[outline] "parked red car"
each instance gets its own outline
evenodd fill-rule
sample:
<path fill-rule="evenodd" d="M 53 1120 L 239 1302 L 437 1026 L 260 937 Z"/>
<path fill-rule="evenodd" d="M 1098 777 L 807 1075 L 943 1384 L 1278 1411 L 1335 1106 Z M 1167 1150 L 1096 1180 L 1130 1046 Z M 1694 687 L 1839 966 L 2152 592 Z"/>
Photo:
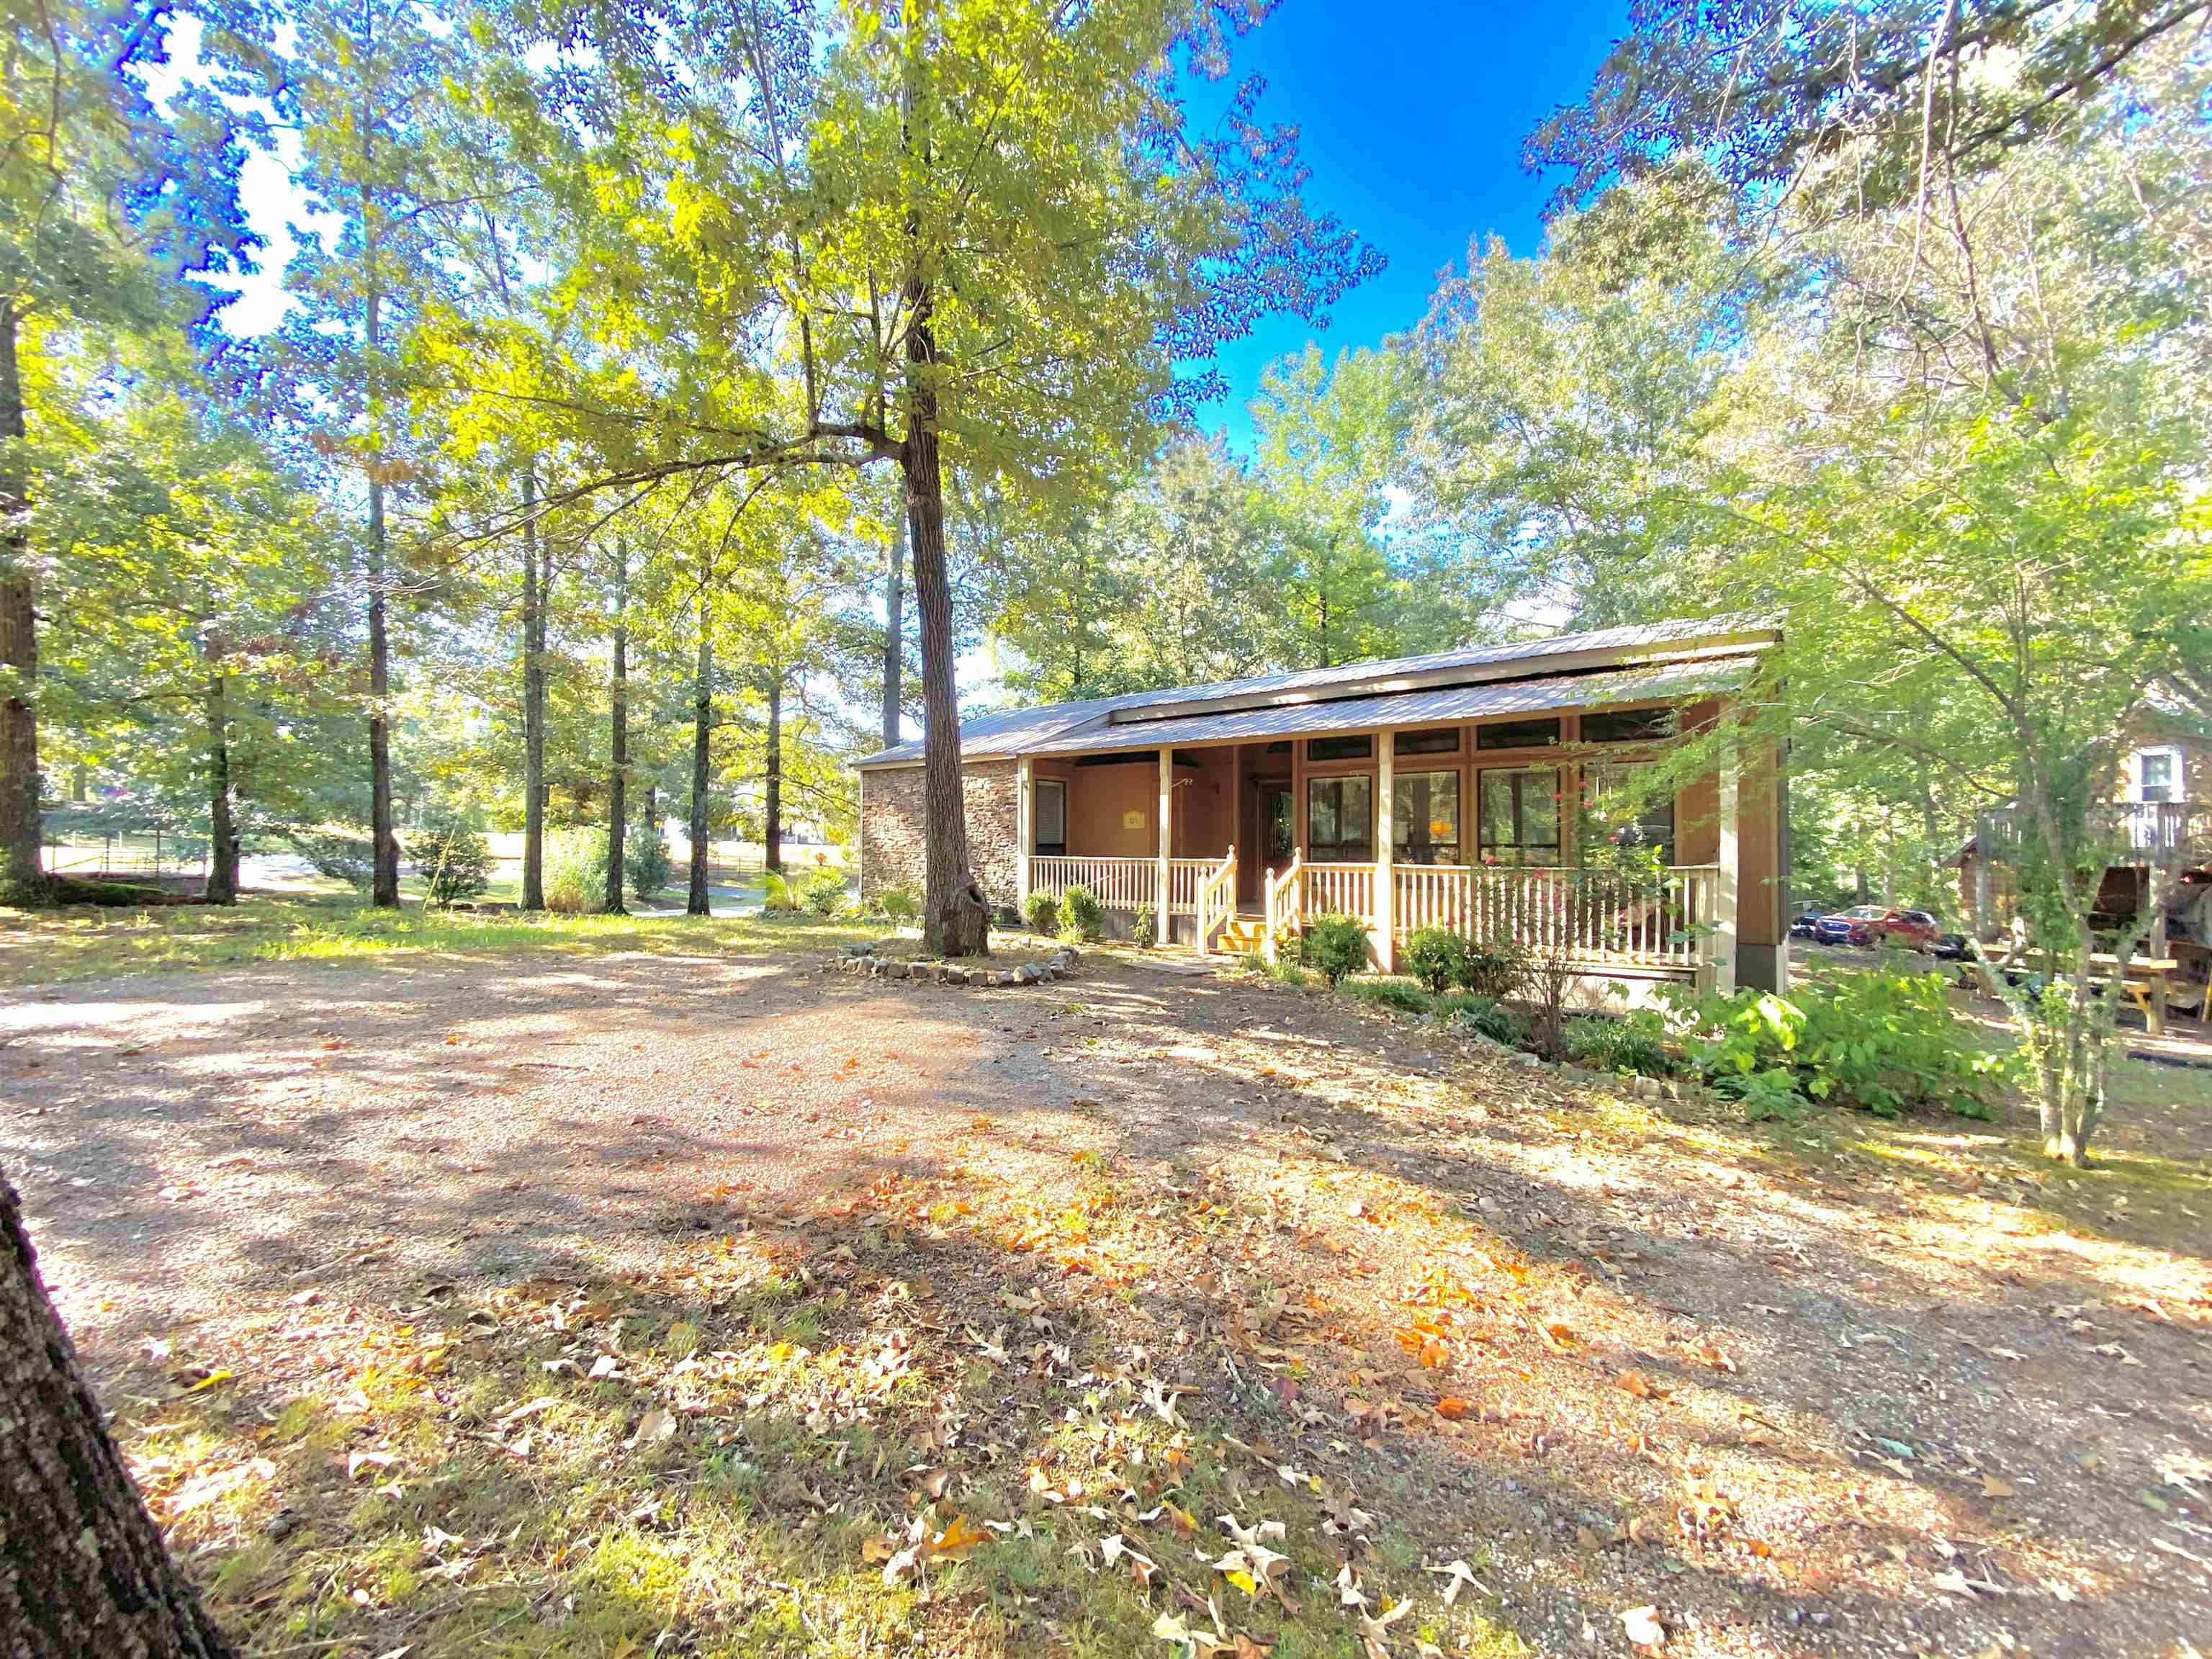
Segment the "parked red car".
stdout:
<path fill-rule="evenodd" d="M 1814 924 L 1814 937 L 1821 942 L 1864 946 L 1895 944 L 1917 951 L 1927 949 L 1942 931 L 1939 921 L 1927 912 L 1895 906 L 1863 905 L 1821 919 Z"/>

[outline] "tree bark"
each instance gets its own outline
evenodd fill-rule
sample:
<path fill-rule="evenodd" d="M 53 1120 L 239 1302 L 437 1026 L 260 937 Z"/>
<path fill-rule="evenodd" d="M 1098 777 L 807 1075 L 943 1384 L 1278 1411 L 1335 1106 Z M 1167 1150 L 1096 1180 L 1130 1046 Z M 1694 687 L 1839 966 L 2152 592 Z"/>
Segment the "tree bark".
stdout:
<path fill-rule="evenodd" d="M 616 569 L 614 618 L 611 647 L 611 759 L 608 811 L 608 853 L 605 908 L 609 914 L 623 914 L 628 753 L 627 628 L 626 622 L 628 568 L 626 545 L 617 538 L 615 547 Z"/>
<path fill-rule="evenodd" d="M 34 694 L 38 668 L 34 581 L 23 517 L 27 504 L 21 447 L 27 432 L 17 352 L 20 320 L 12 301 L 0 301 L 0 689 L 6 695 L 0 701 L 0 892 L 34 898 L 48 885 L 40 861 L 40 777 Z"/>
<path fill-rule="evenodd" d="M 783 868 L 781 848 L 782 682 L 780 673 L 769 680 L 764 791 L 764 863 L 766 869 L 781 873 Z"/>
<path fill-rule="evenodd" d="M 381 453 L 371 458 L 368 476 L 368 618 L 371 703 L 369 726 L 372 791 L 373 904 L 394 908 L 400 905 L 398 855 L 394 819 L 388 707 L 390 658 L 386 617 L 388 555 Z M 372 277 L 365 299 L 365 342 L 372 359 L 380 348 L 380 297 Z"/>
<path fill-rule="evenodd" d="M 545 907 L 543 879 L 545 787 L 544 767 L 544 693 L 545 595 L 539 572 L 534 466 L 526 466 L 522 477 L 523 522 L 522 526 L 523 568 L 522 611 L 523 653 L 523 710 L 526 754 L 525 774 L 525 819 L 520 908 L 525 911 L 542 911 Z"/>
<path fill-rule="evenodd" d="M 883 660 L 883 697 L 881 713 L 881 742 L 884 748 L 893 747 L 902 740 L 905 562 L 907 519 L 902 495 L 901 511 L 895 517 L 887 573 L 885 635 Z"/>
<path fill-rule="evenodd" d="M 126 1472 L 68 1337 L 42 1283 L 15 1190 L 0 1171 L 0 1645 L 11 1659 L 62 1659 L 87 1655 L 118 1656 L 122 1659 L 228 1659 L 234 1653 L 177 1568 Z"/>
<path fill-rule="evenodd" d="M 219 647 L 210 643 L 210 672 L 206 683 L 204 705 L 207 732 L 210 828 L 210 855 L 204 897 L 209 904 L 234 904 L 237 898 L 239 851 L 232 808 L 232 784 L 228 737 L 227 680 L 222 671 Z"/>
<path fill-rule="evenodd" d="M 687 915 L 711 915 L 708 876 L 708 794 L 711 763 L 712 697 L 711 688 L 712 659 L 706 595 L 702 587 L 699 605 L 698 636 L 694 697 L 694 742 L 690 824 L 690 851 Z"/>

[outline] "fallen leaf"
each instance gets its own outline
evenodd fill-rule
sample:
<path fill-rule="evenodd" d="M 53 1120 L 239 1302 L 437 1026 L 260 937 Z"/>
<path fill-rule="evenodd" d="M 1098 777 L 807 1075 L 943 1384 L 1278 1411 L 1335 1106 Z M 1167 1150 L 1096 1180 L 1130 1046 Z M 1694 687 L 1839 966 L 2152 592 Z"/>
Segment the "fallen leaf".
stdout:
<path fill-rule="evenodd" d="M 1628 1640 L 1635 1646 L 1656 1649 L 1664 1646 L 1668 1633 L 1658 1617 L 1656 1607 L 1648 1605 L 1626 1610 L 1620 1615 Z"/>

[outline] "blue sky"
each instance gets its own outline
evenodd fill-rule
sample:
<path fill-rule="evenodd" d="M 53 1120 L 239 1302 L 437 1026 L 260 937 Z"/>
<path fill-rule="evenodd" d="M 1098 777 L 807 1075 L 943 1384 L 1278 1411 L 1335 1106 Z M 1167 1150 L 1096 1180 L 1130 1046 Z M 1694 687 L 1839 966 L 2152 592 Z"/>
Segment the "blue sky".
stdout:
<path fill-rule="evenodd" d="M 1499 233 L 1516 253 L 1534 252 L 1540 234 L 1541 210 L 1557 181 L 1533 177 L 1520 166 L 1521 140 L 1553 108 L 1583 96 L 1604 54 L 1626 30 L 1626 0 L 1283 0 L 1275 15 L 1239 45 L 1236 67 L 1267 76 L 1262 116 L 1299 127 L 1310 207 L 1333 212 L 1388 257 L 1387 270 L 1341 301 L 1326 332 L 1316 336 L 1297 317 L 1278 317 L 1219 355 L 1231 394 L 1205 412 L 1240 443 L 1248 430 L 1243 409 L 1267 362 L 1316 337 L 1325 352 L 1370 343 L 1419 320 L 1441 268 L 1462 259 L 1471 238 Z"/>

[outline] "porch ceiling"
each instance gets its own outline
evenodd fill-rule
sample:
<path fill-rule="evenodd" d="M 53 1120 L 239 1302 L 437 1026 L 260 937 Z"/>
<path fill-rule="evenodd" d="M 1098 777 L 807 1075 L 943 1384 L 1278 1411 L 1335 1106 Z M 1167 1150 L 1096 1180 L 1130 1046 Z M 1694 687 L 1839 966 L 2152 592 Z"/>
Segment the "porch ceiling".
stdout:
<path fill-rule="evenodd" d="M 1743 686 L 1754 674 L 1754 659 L 1747 657 L 1407 692 L 1115 725 L 1099 718 L 1019 745 L 1018 752 L 1034 755 L 1082 754 L 1436 725 L 1571 708 L 1595 708 L 1638 702 L 1702 696 Z"/>

